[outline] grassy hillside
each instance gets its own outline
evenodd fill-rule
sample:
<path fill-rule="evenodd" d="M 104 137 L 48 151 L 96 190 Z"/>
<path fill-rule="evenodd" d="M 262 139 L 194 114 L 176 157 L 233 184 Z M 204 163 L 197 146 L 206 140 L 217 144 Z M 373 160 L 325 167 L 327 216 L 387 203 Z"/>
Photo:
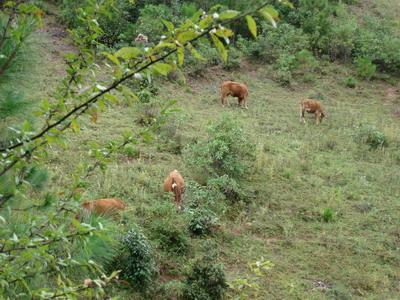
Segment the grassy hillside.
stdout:
<path fill-rule="evenodd" d="M 175 99 L 181 111 L 172 118 L 172 127 L 178 131 L 171 138 L 183 146 L 204 137 L 207 125 L 216 121 L 224 113 L 240 121 L 251 142 L 256 144 L 256 158 L 250 175 L 244 179 L 248 197 L 248 203 L 228 203 L 228 210 L 219 216 L 221 227 L 211 238 L 191 238 L 189 253 L 185 256 L 159 256 L 159 265 L 166 270 L 166 278 L 180 278 L 188 262 L 208 249 L 205 245 L 211 242 L 216 245 L 219 259 L 225 266 L 229 279 L 242 278 L 249 272 L 247 264 L 263 258 L 276 265 L 264 276 L 257 299 L 276 298 L 320 299 L 324 297 L 336 297 L 340 299 L 359 297 L 394 299 L 400 291 L 398 286 L 400 259 L 397 249 L 399 240 L 399 207 L 400 185 L 399 119 L 395 114 L 400 98 L 399 94 L 390 94 L 391 87 L 382 82 L 363 82 L 354 89 L 346 88 L 341 79 L 351 71 L 336 65 L 325 65 L 326 75 L 321 75 L 314 84 L 298 86 L 294 89 L 283 88 L 270 79 L 268 68 L 245 62 L 240 70 L 226 73 L 218 67 L 208 71 L 202 79 L 190 79 L 186 86 L 163 82 L 157 97 L 162 101 Z M 162 194 L 161 183 L 171 169 L 180 169 L 186 180 L 194 180 L 194 173 L 187 166 L 182 155 L 171 153 L 162 138 L 149 145 L 138 145 L 139 157 L 132 158 L 122 155 L 112 163 L 104 174 L 100 173 L 91 178 L 84 198 L 120 197 L 129 203 L 130 209 L 125 217 L 140 224 L 151 233 L 151 223 L 160 221 L 152 218 L 155 208 L 169 201 Z M 72 135 L 69 149 L 60 149 L 51 161 L 53 172 L 53 184 L 63 183 L 69 169 L 86 160 L 89 141 L 99 142 L 118 137 L 123 130 L 138 128 L 136 121 L 140 116 L 140 104 L 113 108 L 100 117 L 97 124 L 87 122 L 79 135 Z M 239 109 L 232 98 L 230 108 L 222 108 L 219 102 L 219 84 L 224 78 L 247 82 L 250 90 L 249 110 Z M 319 127 L 310 116 L 306 125 L 299 123 L 298 102 L 303 97 L 320 97 L 329 115 Z M 389 147 L 370 151 L 368 146 L 357 139 L 364 126 L 374 125 L 388 137 Z"/>

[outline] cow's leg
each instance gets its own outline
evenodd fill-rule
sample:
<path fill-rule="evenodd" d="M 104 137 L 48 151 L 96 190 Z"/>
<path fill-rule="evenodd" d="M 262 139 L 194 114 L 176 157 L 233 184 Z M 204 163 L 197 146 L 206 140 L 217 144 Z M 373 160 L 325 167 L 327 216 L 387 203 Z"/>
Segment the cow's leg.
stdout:
<path fill-rule="evenodd" d="M 319 125 L 321 117 L 321 114 L 318 112 L 316 112 L 315 115 L 316 120 L 316 124 Z"/>
<path fill-rule="evenodd" d="M 245 96 L 243 100 L 244 104 L 244 108 L 247 109 L 248 109 L 247 102 L 247 96 Z"/>
<path fill-rule="evenodd" d="M 227 97 L 223 94 L 221 94 L 221 103 L 223 108 L 225 105 L 225 97 Z"/>
<path fill-rule="evenodd" d="M 300 122 L 303 122 L 304 124 L 306 123 L 304 115 L 305 111 L 303 107 L 301 105 L 300 108 Z"/>

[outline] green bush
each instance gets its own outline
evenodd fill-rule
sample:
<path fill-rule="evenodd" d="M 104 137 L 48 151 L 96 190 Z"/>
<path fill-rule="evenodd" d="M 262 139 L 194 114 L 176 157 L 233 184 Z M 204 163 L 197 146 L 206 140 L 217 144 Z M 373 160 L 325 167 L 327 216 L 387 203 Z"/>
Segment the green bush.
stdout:
<path fill-rule="evenodd" d="M 197 41 L 196 49 L 202 57 L 204 59 L 199 60 L 194 57 L 188 53 L 185 57 L 185 69 L 189 76 L 204 76 L 204 73 L 209 67 L 217 65 L 221 62 L 220 57 L 217 50 L 213 47 L 211 45 L 208 39 L 201 39 L 198 43 Z"/>
<path fill-rule="evenodd" d="M 157 241 L 161 249 L 170 253 L 175 254 L 182 255 L 187 253 L 189 249 L 189 239 L 187 234 L 182 226 L 179 226 L 179 222 L 176 222 L 176 220 L 168 220 L 161 220 L 163 221 L 155 220 L 151 227 L 152 234 L 152 238 Z"/>
<path fill-rule="evenodd" d="M 225 197 L 227 199 L 231 201 L 236 202 L 244 199 L 245 198 L 245 194 L 243 191 L 239 181 L 235 178 L 230 177 L 226 174 L 221 176 L 213 178 L 210 178 L 207 183 L 208 186 L 221 192 Z"/>
<path fill-rule="evenodd" d="M 138 228 L 133 228 L 127 232 L 121 241 L 121 246 L 109 267 L 109 269 L 116 270 L 121 270 L 121 278 L 127 281 L 136 289 L 143 292 L 149 288 L 155 276 L 156 269 L 155 266 L 155 262 L 151 248 L 146 238 Z"/>
<path fill-rule="evenodd" d="M 140 33 L 141 33 L 149 37 L 149 41 L 158 41 L 160 37 L 164 32 L 164 26 L 160 18 L 171 21 L 174 21 L 174 17 L 172 8 L 163 4 L 158 5 L 147 5 L 140 10 L 140 15 L 136 22 L 134 26 L 135 36 Z"/>
<path fill-rule="evenodd" d="M 270 24 L 262 23 L 261 32 L 257 40 L 246 40 L 240 36 L 238 39 L 237 46 L 245 55 L 268 62 L 275 62 L 282 55 L 293 55 L 302 50 L 309 48 L 309 42 L 308 37 L 304 34 L 302 30 L 286 23 L 281 23 L 275 30 Z"/>
<path fill-rule="evenodd" d="M 254 146 L 249 140 L 240 124 L 233 115 L 227 114 L 223 114 L 223 117 L 207 128 L 208 137 L 206 141 L 201 141 L 195 144 L 189 145 L 186 149 L 186 157 L 189 165 L 202 173 L 207 178 L 211 176 L 217 177 L 226 175 L 232 178 L 239 178 L 247 172 L 251 164 L 254 151 Z"/>
<path fill-rule="evenodd" d="M 188 300 L 216 300 L 223 299 L 227 286 L 226 280 L 222 265 L 216 264 L 210 258 L 206 257 L 202 259 L 197 261 L 196 261 L 186 279 L 184 288 L 183 293 L 183 299 Z"/>
<path fill-rule="evenodd" d="M 192 234 L 197 235 L 203 235 L 210 234 L 217 223 L 217 219 L 215 214 L 211 211 L 203 208 L 204 209 L 198 209 L 192 210 L 189 212 L 190 216 L 189 223 L 189 230 Z"/>
<path fill-rule="evenodd" d="M 363 126 L 360 130 L 358 137 L 358 140 L 365 144 L 367 144 L 370 148 L 371 149 L 375 149 L 387 147 L 389 143 L 387 138 L 385 134 L 384 133 L 373 126 Z"/>
<path fill-rule="evenodd" d="M 390 72 L 399 74 L 400 66 L 400 47 L 400 36 L 382 19 L 368 17 L 364 21 L 364 25 L 360 27 L 356 34 L 354 54 L 356 58 L 360 57 L 369 59 L 372 63 L 378 65 L 380 70 L 384 70 Z"/>
<path fill-rule="evenodd" d="M 372 79 L 376 72 L 376 65 L 373 64 L 370 59 L 361 57 L 356 59 L 356 65 L 357 75 L 364 79 L 370 80 L 371 79 Z"/>
<path fill-rule="evenodd" d="M 241 60 L 242 56 L 241 52 L 237 49 L 235 47 L 231 46 L 229 49 L 228 54 L 228 61 L 223 64 L 223 68 L 226 70 L 232 70 L 239 69 L 240 67 Z"/>

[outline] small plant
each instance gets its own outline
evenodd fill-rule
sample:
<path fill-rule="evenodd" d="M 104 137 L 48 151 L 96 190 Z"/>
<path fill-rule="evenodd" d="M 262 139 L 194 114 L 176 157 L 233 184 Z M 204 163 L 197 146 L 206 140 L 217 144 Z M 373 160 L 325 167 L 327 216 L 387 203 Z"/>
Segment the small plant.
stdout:
<path fill-rule="evenodd" d="M 185 281 L 185 285 L 183 291 L 183 299 L 188 300 L 216 300 L 223 299 L 227 288 L 228 287 L 222 265 L 214 263 L 212 258 L 208 257 L 203 258 L 203 259 L 196 261 L 187 277 Z"/>
<path fill-rule="evenodd" d="M 357 84 L 357 82 L 355 78 L 351 76 L 349 77 L 347 77 L 344 82 L 345 86 L 349 88 L 355 88 Z"/>
<path fill-rule="evenodd" d="M 369 145 L 370 149 L 376 149 L 381 148 L 381 149 L 388 146 L 388 140 L 385 134 L 384 133 L 373 126 L 365 126 L 361 128 L 358 138 L 361 142 L 366 144 Z"/>
<path fill-rule="evenodd" d="M 364 79 L 371 80 L 375 74 L 376 72 L 376 65 L 372 63 L 370 59 L 366 58 L 358 58 L 356 61 L 356 68 L 358 76 L 359 76 Z"/>
<path fill-rule="evenodd" d="M 152 250 L 146 238 L 138 228 L 133 228 L 125 234 L 121 241 L 121 246 L 117 254 L 109 268 L 113 270 L 121 270 L 121 278 L 127 281 L 135 288 L 140 291 L 144 291 L 148 289 L 155 276 L 155 263 Z"/>
<path fill-rule="evenodd" d="M 334 220 L 335 214 L 334 210 L 331 208 L 326 208 L 322 211 L 321 216 L 322 220 L 325 222 L 332 222 Z"/>
<path fill-rule="evenodd" d="M 130 158 L 138 158 L 140 156 L 140 152 L 137 148 L 130 144 L 128 144 L 124 146 L 123 150 L 124 154 L 125 154 Z"/>
<path fill-rule="evenodd" d="M 217 223 L 217 219 L 214 213 L 211 211 L 207 209 L 197 209 L 191 212 L 190 211 L 191 215 L 189 223 L 189 230 L 192 234 L 197 235 L 204 235 L 209 234 L 211 233 L 213 228 L 216 224 Z"/>

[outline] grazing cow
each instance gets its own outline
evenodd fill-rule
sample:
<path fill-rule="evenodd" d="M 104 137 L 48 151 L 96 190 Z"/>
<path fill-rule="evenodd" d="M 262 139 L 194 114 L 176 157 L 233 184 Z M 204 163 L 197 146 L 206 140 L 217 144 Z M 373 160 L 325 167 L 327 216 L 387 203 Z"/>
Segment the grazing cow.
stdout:
<path fill-rule="evenodd" d="M 81 206 L 86 214 L 94 213 L 98 215 L 111 215 L 115 214 L 119 211 L 123 210 L 127 207 L 126 206 L 124 202 L 118 199 L 112 198 L 108 198 L 104 199 L 100 199 L 92 201 L 86 201 L 81 203 Z"/>
<path fill-rule="evenodd" d="M 181 209 L 182 197 L 183 192 L 184 194 L 184 180 L 180 173 L 176 170 L 172 170 L 164 181 L 164 192 L 173 192 L 175 196 L 175 204 L 178 209 Z"/>
<path fill-rule="evenodd" d="M 305 118 L 304 119 L 305 112 L 310 113 L 314 113 L 316 121 L 316 124 L 319 124 L 326 115 L 326 113 L 320 102 L 316 100 L 309 99 L 305 99 L 300 102 L 300 120 L 304 123 L 306 123 Z"/>
<path fill-rule="evenodd" d="M 145 35 L 140 33 L 135 39 L 135 42 L 139 42 L 148 43 L 148 37 Z"/>
<path fill-rule="evenodd" d="M 232 81 L 224 81 L 221 86 L 221 101 L 223 108 L 225 105 L 225 101 L 229 107 L 229 103 L 226 97 L 230 96 L 238 98 L 238 105 L 239 105 L 243 108 L 248 108 L 247 105 L 248 89 L 246 85 L 241 83 L 239 83 Z"/>

